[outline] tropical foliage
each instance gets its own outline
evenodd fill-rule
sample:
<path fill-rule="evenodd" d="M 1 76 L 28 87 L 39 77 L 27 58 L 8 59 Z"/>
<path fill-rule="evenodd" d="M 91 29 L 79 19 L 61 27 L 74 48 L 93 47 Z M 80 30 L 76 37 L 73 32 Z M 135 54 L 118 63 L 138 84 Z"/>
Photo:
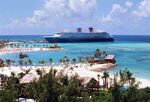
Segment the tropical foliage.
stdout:
<path fill-rule="evenodd" d="M 20 97 L 27 98 L 25 99 L 30 98 L 35 100 L 38 102 L 150 102 L 150 88 L 139 89 L 138 87 L 139 83 L 133 77 L 131 72 L 130 72 L 126 69 L 116 74 L 110 87 L 106 86 L 108 82 L 107 83 L 107 79 L 109 76 L 108 72 L 104 72 L 103 76 L 97 75 L 98 78 L 103 78 L 104 80 L 104 84 L 102 89 L 93 91 L 89 91 L 83 87 L 82 82 L 77 75 L 69 78 L 67 75 L 60 75 L 56 76 L 56 70 L 51 69 L 48 74 L 44 75 L 46 76 L 41 76 L 39 80 L 36 82 L 34 82 L 26 84 L 20 84 L 19 81 L 19 77 L 17 77 L 13 72 L 10 77 L 8 77 L 1 75 L 1 83 L 0 98 L 0 102 L 14 102 Z M 120 80 L 118 82 L 116 78 L 119 76 Z M 19 75 L 21 76 L 25 75 L 23 73 Z"/>

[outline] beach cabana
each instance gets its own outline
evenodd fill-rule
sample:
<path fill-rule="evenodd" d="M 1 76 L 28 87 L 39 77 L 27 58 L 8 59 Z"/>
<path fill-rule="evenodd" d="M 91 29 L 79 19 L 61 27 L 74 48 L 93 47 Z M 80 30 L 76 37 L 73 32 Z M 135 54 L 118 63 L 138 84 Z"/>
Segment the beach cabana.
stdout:
<path fill-rule="evenodd" d="M 82 85 L 83 85 L 85 89 L 90 90 L 98 90 L 100 86 L 99 83 L 95 78 L 91 77 L 80 77 L 80 78 L 82 81 Z"/>
<path fill-rule="evenodd" d="M 28 74 L 24 75 L 20 80 L 20 82 L 21 84 L 26 83 L 30 83 L 38 80 L 40 76 L 35 74 Z"/>
<path fill-rule="evenodd" d="M 100 64 L 104 63 L 104 60 L 100 58 L 94 58 L 94 63 Z"/>
<path fill-rule="evenodd" d="M 116 62 L 115 57 L 115 55 L 107 55 L 105 58 L 105 63 L 115 63 Z"/>

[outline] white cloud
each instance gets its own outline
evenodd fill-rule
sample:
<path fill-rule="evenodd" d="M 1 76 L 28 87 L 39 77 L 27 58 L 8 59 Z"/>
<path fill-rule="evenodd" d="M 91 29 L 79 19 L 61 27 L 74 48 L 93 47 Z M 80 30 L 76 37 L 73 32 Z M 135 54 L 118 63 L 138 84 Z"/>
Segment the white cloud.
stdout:
<path fill-rule="evenodd" d="M 104 27 L 109 31 L 114 33 L 121 34 L 121 33 L 124 34 L 130 33 L 131 34 L 148 34 L 150 25 L 149 22 L 150 24 L 150 19 L 147 18 L 147 19 L 143 17 L 150 17 L 150 1 L 148 0 L 143 0 L 143 1 L 139 3 L 138 7 L 133 9 L 134 8 L 130 9 L 131 5 L 132 4 L 127 4 L 127 1 L 124 6 L 122 6 L 118 4 L 114 4 L 113 3 L 112 8 L 108 14 L 101 18 L 100 18 L 99 22 L 100 20 L 103 26 Z M 139 18 L 140 16 L 140 20 Z"/>
<path fill-rule="evenodd" d="M 130 1 L 126 1 L 125 5 L 130 8 L 131 6 L 132 8 L 133 3 Z"/>
<path fill-rule="evenodd" d="M 133 11 L 134 14 L 140 17 L 150 17 L 150 0 L 142 0 L 144 1 L 140 2 L 137 10 Z"/>
<path fill-rule="evenodd" d="M 27 29 L 30 33 L 30 31 L 35 31 L 35 30 L 40 32 L 39 29 L 40 29 L 42 33 L 46 33 L 53 30 L 54 32 L 60 30 L 60 31 L 66 28 L 66 27 L 75 28 L 78 26 L 88 27 L 89 26 L 93 26 L 97 28 L 102 28 L 111 33 L 129 33 L 135 34 L 142 31 L 143 32 L 148 32 L 149 30 L 150 23 L 150 19 L 147 18 L 150 17 L 150 0 L 144 0 L 142 1 L 136 6 L 129 0 L 124 3 L 124 5 L 117 4 L 113 4 L 111 9 L 108 13 L 108 14 L 100 16 L 96 15 L 94 15 L 96 11 L 98 12 L 96 8 L 98 6 L 96 0 L 45 0 L 45 3 L 43 4 L 41 9 L 37 10 L 34 11 L 32 16 L 21 19 L 13 19 L 9 24 L 4 27 L 7 29 L 19 29 L 22 33 L 23 29 Z M 11 31 L 14 32 L 14 30 Z"/>
<path fill-rule="evenodd" d="M 122 7 L 118 4 L 113 4 L 112 6 L 112 10 L 104 17 L 102 19 L 103 22 L 108 23 L 109 22 L 110 23 L 114 22 L 117 23 L 121 23 L 122 19 L 125 17 L 127 17 L 126 13 L 127 15 L 127 9 Z"/>
<path fill-rule="evenodd" d="M 45 29 L 47 27 L 56 26 L 54 25 L 64 24 L 68 22 L 71 23 L 79 21 L 80 23 L 87 19 L 91 18 L 92 17 L 94 12 L 96 8 L 96 0 L 45 0 L 45 2 L 41 10 L 36 10 L 34 11 L 33 16 L 24 18 L 25 19 L 16 19 L 12 20 L 10 24 L 6 25 L 6 28 L 10 28 L 25 27 L 43 27 L 44 25 Z"/>

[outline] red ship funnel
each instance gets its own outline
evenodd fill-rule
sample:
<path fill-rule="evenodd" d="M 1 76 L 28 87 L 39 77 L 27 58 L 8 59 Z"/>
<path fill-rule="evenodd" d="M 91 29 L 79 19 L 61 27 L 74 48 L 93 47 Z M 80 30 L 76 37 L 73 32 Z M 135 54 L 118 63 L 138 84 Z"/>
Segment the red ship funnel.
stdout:
<path fill-rule="evenodd" d="M 82 32 L 82 28 L 77 28 L 77 32 Z"/>
<path fill-rule="evenodd" d="M 93 32 L 93 28 L 91 27 L 89 27 L 89 31 L 90 33 Z"/>

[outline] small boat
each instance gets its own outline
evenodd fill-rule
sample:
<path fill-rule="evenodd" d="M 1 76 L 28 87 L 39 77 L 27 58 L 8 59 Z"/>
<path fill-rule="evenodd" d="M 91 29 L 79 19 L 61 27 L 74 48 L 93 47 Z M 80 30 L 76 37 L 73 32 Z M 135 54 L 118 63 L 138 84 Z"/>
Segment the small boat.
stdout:
<path fill-rule="evenodd" d="M 29 57 L 27 56 L 29 55 L 25 54 L 20 53 L 19 56 L 19 58 L 23 59 L 24 58 Z"/>
<path fill-rule="evenodd" d="M 59 48 L 61 47 L 56 44 L 52 45 L 49 47 L 55 49 L 55 48 Z"/>

